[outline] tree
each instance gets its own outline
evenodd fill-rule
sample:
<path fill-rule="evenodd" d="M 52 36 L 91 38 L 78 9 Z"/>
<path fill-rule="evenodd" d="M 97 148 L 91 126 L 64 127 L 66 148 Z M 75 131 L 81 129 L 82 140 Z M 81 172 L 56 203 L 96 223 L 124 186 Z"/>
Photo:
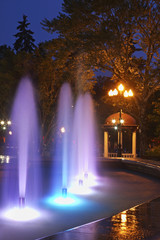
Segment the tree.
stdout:
<path fill-rule="evenodd" d="M 146 141 L 147 111 L 147 107 L 152 95 L 159 89 L 160 85 L 160 12 L 159 0 L 125 0 L 120 2 L 115 0 L 114 1 L 64 0 L 62 12 L 59 16 L 51 21 L 45 19 L 42 23 L 45 29 L 50 32 L 58 32 L 59 36 L 57 40 L 58 44 L 63 41 L 64 47 L 57 49 L 58 54 L 67 49 L 69 53 L 65 62 L 78 52 L 82 52 L 88 57 L 88 70 L 99 69 L 103 71 L 110 71 L 112 75 L 111 79 L 115 82 L 123 82 L 127 88 L 132 88 L 134 92 L 134 100 L 127 103 L 128 109 L 137 120 L 140 127 L 141 136 L 140 147 L 142 157 L 144 155 L 147 145 Z M 104 100 L 108 100 L 107 92 Z"/>
<path fill-rule="evenodd" d="M 15 55 L 12 49 L 11 48 L 6 46 L 7 45 L 3 45 L 1 46 L 0 47 L 0 83 L 1 87 L 0 90 L 0 103 L 1 107 L 0 118 L 3 119 L 8 119 L 9 117 L 10 112 L 11 108 L 11 102 L 13 101 L 13 97 L 15 92 L 15 89 L 17 85 L 17 79 L 15 76 L 15 71 L 14 67 L 15 61 Z"/>
<path fill-rule="evenodd" d="M 33 32 L 27 27 L 31 24 L 27 21 L 27 16 L 25 15 L 23 15 L 23 21 L 20 21 L 18 22 L 19 24 L 17 28 L 18 31 L 19 29 L 19 32 L 14 35 L 16 38 L 16 40 L 14 44 L 14 48 L 16 51 L 17 52 L 24 51 L 28 53 L 29 53 L 33 52 L 35 48 L 35 43 L 34 45 L 35 40 L 32 35 L 33 35 Z"/>

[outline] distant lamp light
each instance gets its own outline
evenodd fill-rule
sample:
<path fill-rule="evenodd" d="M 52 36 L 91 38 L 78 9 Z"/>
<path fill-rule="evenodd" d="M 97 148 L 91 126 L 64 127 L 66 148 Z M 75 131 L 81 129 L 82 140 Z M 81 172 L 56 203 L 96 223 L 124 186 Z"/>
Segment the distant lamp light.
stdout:
<path fill-rule="evenodd" d="M 118 87 L 118 89 L 121 93 L 124 89 L 124 88 L 123 84 L 120 84 Z"/>
<path fill-rule="evenodd" d="M 2 125 L 4 125 L 5 122 L 2 120 L 0 123 Z"/>
<path fill-rule="evenodd" d="M 131 89 L 130 89 L 128 93 L 129 96 L 133 96 L 133 93 Z"/>
<path fill-rule="evenodd" d="M 113 95 L 117 96 L 115 95 L 118 95 L 118 93 L 117 89 L 114 89 L 113 94 Z"/>
<path fill-rule="evenodd" d="M 126 211 L 123 211 L 121 214 L 121 221 L 122 223 L 126 223 L 127 221 L 127 216 Z"/>
<path fill-rule="evenodd" d="M 124 122 L 124 120 L 122 119 L 120 119 L 120 123 L 123 124 Z"/>
<path fill-rule="evenodd" d="M 9 131 L 9 135 L 12 135 L 12 131 Z"/>
<path fill-rule="evenodd" d="M 65 133 L 65 131 L 66 131 L 64 127 L 63 127 L 60 129 L 61 133 Z"/>
<path fill-rule="evenodd" d="M 113 96 L 114 94 L 112 90 L 111 89 L 108 93 L 109 96 Z"/>
<path fill-rule="evenodd" d="M 114 119 L 112 119 L 112 123 L 115 124 L 116 122 L 116 120 Z"/>
<path fill-rule="evenodd" d="M 118 129 L 116 125 L 114 128 L 116 131 Z"/>
<path fill-rule="evenodd" d="M 3 130 L 6 130 L 6 126 L 3 126 Z"/>
<path fill-rule="evenodd" d="M 128 91 L 126 89 L 124 92 L 124 97 L 128 97 L 129 95 Z"/>
<path fill-rule="evenodd" d="M 10 161 L 10 157 L 8 156 L 6 156 L 6 163 L 9 163 Z"/>
<path fill-rule="evenodd" d="M 9 119 L 7 122 L 8 125 L 11 125 L 11 121 Z"/>

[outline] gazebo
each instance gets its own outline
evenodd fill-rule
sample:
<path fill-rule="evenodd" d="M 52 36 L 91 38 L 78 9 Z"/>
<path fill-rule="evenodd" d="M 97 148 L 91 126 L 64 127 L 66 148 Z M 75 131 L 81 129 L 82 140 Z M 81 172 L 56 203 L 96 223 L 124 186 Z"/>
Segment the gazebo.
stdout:
<path fill-rule="evenodd" d="M 104 157 L 107 158 L 112 157 L 116 157 L 118 156 L 118 152 L 109 152 L 109 131 L 112 129 L 118 130 L 117 131 L 118 146 L 122 149 L 119 151 L 122 151 L 121 157 L 125 157 L 134 158 L 136 157 L 136 134 L 137 126 L 136 121 L 133 117 L 128 114 L 124 113 L 121 111 L 117 113 L 115 113 L 106 118 L 105 122 L 103 126 L 104 130 Z M 128 129 L 131 131 L 132 135 L 132 144 L 131 149 L 132 147 L 131 153 L 127 153 L 123 152 L 123 134 L 125 130 L 126 130 Z"/>

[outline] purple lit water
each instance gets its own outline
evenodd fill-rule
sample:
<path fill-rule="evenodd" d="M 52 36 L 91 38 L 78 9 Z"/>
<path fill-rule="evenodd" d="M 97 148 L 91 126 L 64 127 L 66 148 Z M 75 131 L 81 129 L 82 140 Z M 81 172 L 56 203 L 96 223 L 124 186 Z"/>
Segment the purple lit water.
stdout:
<path fill-rule="evenodd" d="M 73 204 L 56 204 L 53 200 L 49 201 L 46 195 L 42 198 L 38 198 L 39 215 L 36 219 L 24 220 L 20 220 L 7 218 L 2 207 L 0 213 L 0 239 L 11 240 L 9 239 L 24 240 L 32 240 L 44 238 L 53 234 L 59 231 L 63 231 L 102 218 L 111 216 L 123 210 L 149 200 L 160 195 L 160 184 L 159 180 L 145 177 L 147 175 L 136 174 L 122 169 L 118 169 L 116 160 L 114 169 L 110 171 L 104 161 L 99 163 L 97 185 L 92 186 L 92 192 L 87 192 L 83 197 L 78 194 L 73 195 Z M 50 193 L 50 187 L 48 184 L 48 178 L 54 179 L 53 185 L 58 183 L 59 188 L 67 187 L 77 175 L 83 179 L 85 173 L 91 173 L 95 174 L 95 130 L 93 101 L 89 93 L 79 96 L 73 109 L 72 104 L 72 96 L 69 84 L 64 84 L 61 89 L 58 109 L 57 126 L 57 135 L 55 147 L 54 171 L 49 176 L 48 171 L 52 167 L 49 161 L 44 162 L 43 183 Z M 39 190 L 41 183 L 41 175 L 39 174 L 38 137 L 39 139 L 36 109 L 33 86 L 28 78 L 23 78 L 17 92 L 14 104 L 12 118 L 13 143 L 14 148 L 18 154 L 18 165 L 14 161 L 10 172 L 12 174 L 6 176 L 5 192 L 9 192 L 10 197 L 5 200 L 10 199 L 13 204 L 15 202 L 14 198 L 19 196 L 26 197 L 26 203 Z M 28 211 L 24 213 L 28 216 Z"/>
<path fill-rule="evenodd" d="M 90 93 L 85 93 L 87 94 L 81 95 L 79 96 L 76 103 L 75 107 L 73 125 L 73 137 L 72 158 L 72 166 L 74 170 L 73 171 L 76 176 L 77 174 L 79 178 L 83 180 L 84 179 L 84 175 L 87 174 L 91 173 L 91 174 L 95 175 L 95 165 L 96 153 L 95 148 L 96 150 L 95 141 L 95 127 L 94 112 L 94 108 L 92 99 Z"/>
<path fill-rule="evenodd" d="M 85 176 L 94 175 L 95 173 L 95 158 L 96 160 L 95 151 L 95 133 L 94 110 L 93 101 L 90 94 L 87 93 L 78 97 L 74 107 L 72 105 L 72 94 L 70 86 L 67 82 L 62 86 L 59 97 L 58 112 L 57 125 L 56 150 L 55 161 L 59 161 L 54 169 L 56 169 L 56 172 L 61 171 L 61 177 L 54 177 L 55 181 L 59 183 L 58 185 L 58 189 L 64 188 L 68 188 L 72 186 L 74 181 L 78 178 L 83 183 Z M 59 185 L 61 181 L 61 186 Z"/>
<path fill-rule="evenodd" d="M 5 182 L 5 186 L 4 191 L 10 192 L 9 194 L 5 194 L 8 199 L 4 201 L 15 203 L 16 201 L 18 204 L 18 198 L 26 198 L 26 202 L 34 196 L 38 195 L 39 188 L 38 186 L 41 180 L 39 172 L 39 156 L 38 152 L 39 148 L 38 141 L 39 143 L 38 136 L 39 136 L 38 129 L 37 113 L 37 109 L 35 101 L 35 95 L 33 87 L 30 79 L 26 77 L 22 79 L 18 87 L 15 98 L 12 110 L 11 118 L 12 122 L 12 139 L 10 140 L 10 144 L 14 150 L 16 157 L 13 161 L 11 158 L 11 165 L 13 169 L 9 172 L 10 176 L 9 175 L 10 182 Z"/>
<path fill-rule="evenodd" d="M 70 85 L 66 82 L 61 88 L 59 96 L 58 106 L 57 121 L 56 143 L 56 148 L 55 152 L 56 152 L 54 161 L 58 162 L 56 166 L 54 165 L 55 170 L 53 174 L 56 174 L 53 177 L 58 189 L 56 190 L 61 191 L 62 188 L 66 188 L 68 186 L 69 178 L 69 172 L 71 160 L 70 158 L 71 138 L 72 117 L 72 95 Z M 56 179 L 57 174 L 60 170 L 61 174 L 61 177 L 58 176 Z"/>

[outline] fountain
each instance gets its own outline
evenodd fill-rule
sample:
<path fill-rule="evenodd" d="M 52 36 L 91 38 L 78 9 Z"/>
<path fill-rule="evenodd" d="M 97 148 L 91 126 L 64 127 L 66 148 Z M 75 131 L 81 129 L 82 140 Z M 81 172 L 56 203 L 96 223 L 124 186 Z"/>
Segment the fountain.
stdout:
<path fill-rule="evenodd" d="M 91 177 L 96 175 L 95 167 L 96 161 L 96 153 L 95 148 L 96 150 L 95 141 L 95 132 L 94 111 L 93 103 L 90 93 L 85 93 L 87 94 L 81 95 L 79 96 L 76 103 L 75 107 L 73 125 L 73 140 L 74 144 L 72 148 L 72 163 L 71 165 L 74 170 L 74 175 L 76 175 L 78 179 L 79 185 L 81 186 L 88 181 L 92 179 Z M 90 185 L 95 184 L 95 182 L 90 183 Z"/>
<path fill-rule="evenodd" d="M 48 167 L 50 170 L 50 164 L 44 169 L 43 182 L 51 180 L 51 188 L 46 184 L 47 190 L 50 194 L 49 198 L 44 194 L 39 193 L 41 181 L 39 158 L 37 154 L 38 144 L 38 128 L 33 88 L 29 78 L 23 78 L 20 84 L 16 96 L 12 113 L 12 145 L 18 160 L 12 159 L 9 171 L 5 171 L 4 181 L 3 196 L 5 196 L 4 203 L 10 206 L 6 209 L 1 206 L 0 217 L 0 239 L 10 240 L 12 238 L 18 240 L 22 239 L 27 240 L 41 239 L 67 229 L 76 227 L 98 219 L 111 216 L 123 210 L 159 195 L 160 184 L 159 182 L 146 177 L 119 169 L 119 166 L 113 170 L 106 172 L 105 162 L 101 162 L 102 166 L 101 170 L 98 174 L 96 170 L 95 153 L 95 134 L 94 111 L 92 99 L 89 93 L 79 96 L 73 108 L 72 103 L 72 96 L 69 84 L 64 84 L 61 89 L 58 108 L 57 125 L 57 135 L 55 147 L 55 154 L 53 163 L 52 174 L 48 176 Z M 98 175 L 98 184 L 95 180 L 94 175 Z M 83 193 L 83 197 L 79 195 Z M 55 193 L 58 192 L 58 197 Z"/>
<path fill-rule="evenodd" d="M 53 167 L 55 171 L 53 181 L 57 183 L 57 193 L 62 188 L 62 197 L 67 199 L 68 192 L 74 193 L 78 186 L 79 185 L 82 192 L 82 186 L 84 186 L 88 183 L 92 175 L 95 175 L 95 140 L 94 131 L 95 127 L 94 118 L 94 111 L 92 99 L 89 93 L 84 94 L 79 96 L 76 102 L 75 107 L 73 107 L 72 102 L 72 95 L 70 85 L 66 82 L 61 88 L 59 97 L 58 110 L 57 126 L 56 149 L 56 154 L 53 158 L 57 160 L 57 165 L 55 168 L 55 162 Z M 61 177 L 56 175 L 57 172 L 60 172 Z"/>
<path fill-rule="evenodd" d="M 10 145 L 15 151 L 16 157 L 14 165 L 9 177 L 4 179 L 9 179 L 8 181 L 6 180 L 4 184 L 4 191 L 9 193 L 8 194 L 4 194 L 5 198 L 5 204 L 10 204 L 17 205 L 16 202 L 18 203 L 19 198 L 19 208 L 22 209 L 27 205 L 28 205 L 38 197 L 39 186 L 41 178 L 40 177 L 40 165 L 38 153 L 38 125 L 36 113 L 36 107 L 34 93 L 32 85 L 28 77 L 22 79 L 19 85 L 16 95 L 13 107 L 11 116 L 12 122 L 12 134 L 10 141 Z"/>
<path fill-rule="evenodd" d="M 72 115 L 72 98 L 71 89 L 69 85 L 70 84 L 65 83 L 61 88 L 59 96 L 58 106 L 57 127 L 56 135 L 55 156 L 55 161 L 53 161 L 54 166 L 53 167 L 54 171 L 53 176 L 52 186 L 54 182 L 55 183 L 56 193 L 57 191 L 58 193 L 61 188 L 61 193 L 64 198 L 68 197 L 67 196 L 67 188 L 69 179 L 70 157 L 70 149 L 71 137 Z M 61 174 L 61 177 L 57 176 L 57 174 Z M 56 161 L 56 166 L 55 164 Z"/>

